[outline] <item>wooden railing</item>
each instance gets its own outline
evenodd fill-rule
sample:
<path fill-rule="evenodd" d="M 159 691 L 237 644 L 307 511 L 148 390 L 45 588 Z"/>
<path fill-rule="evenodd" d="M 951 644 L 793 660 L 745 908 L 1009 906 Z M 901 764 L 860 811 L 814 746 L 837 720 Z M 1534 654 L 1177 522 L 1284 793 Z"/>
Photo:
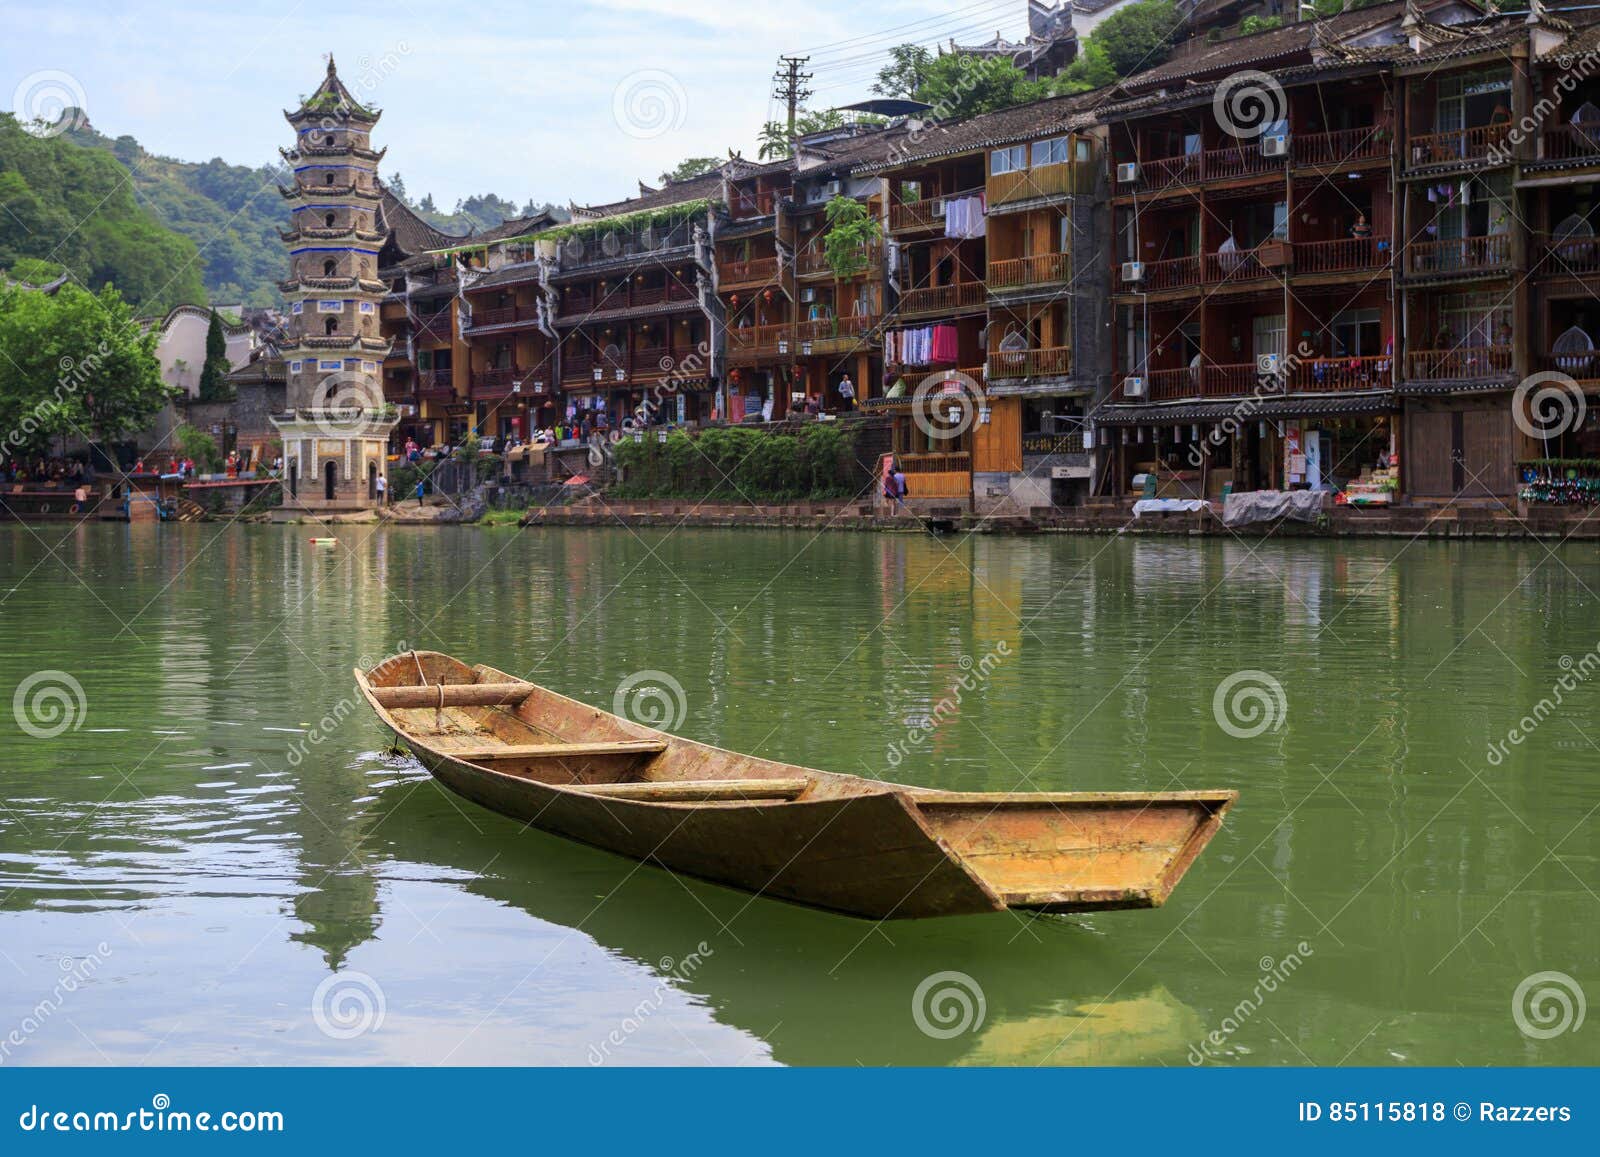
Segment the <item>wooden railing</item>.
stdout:
<path fill-rule="evenodd" d="M 1255 175 L 1281 170 L 1285 161 L 1282 156 L 1266 157 L 1258 140 L 1251 143 L 1204 151 L 1201 155 L 1200 173 L 1203 180 L 1221 180 Z"/>
<path fill-rule="evenodd" d="M 897 455 L 896 460 L 902 471 L 908 475 L 963 472 L 971 470 L 971 454 L 964 452 L 955 453 L 930 453 Z"/>
<path fill-rule="evenodd" d="M 513 387 L 528 372 L 519 367 L 497 367 L 474 372 L 471 376 L 471 389 L 474 394 L 483 393 L 497 394 L 510 393 Z"/>
<path fill-rule="evenodd" d="M 719 264 L 719 279 L 721 284 L 726 285 L 745 283 L 774 281 L 778 273 L 778 259 L 775 255 L 739 261 L 723 262 Z"/>
<path fill-rule="evenodd" d="M 1237 250 L 1230 253 L 1208 253 L 1203 256 L 1204 279 L 1208 282 L 1235 281 L 1249 280 L 1269 276 L 1271 272 L 1263 265 L 1256 250 Z"/>
<path fill-rule="evenodd" d="M 804 247 L 798 255 L 796 263 L 798 276 L 833 276 L 833 271 L 820 240 Z M 882 258 L 882 247 L 874 245 L 856 248 L 855 252 L 863 262 L 862 272 L 869 271 L 878 265 Z"/>
<path fill-rule="evenodd" d="M 985 305 L 987 298 L 986 282 L 976 280 L 910 290 L 901 295 L 898 309 L 902 314 L 925 313 L 943 313 L 962 308 Z"/>
<path fill-rule="evenodd" d="M 1407 246 L 1408 258 L 1407 267 L 1412 274 L 1433 274 L 1498 268 L 1509 263 L 1511 237 L 1507 234 L 1490 235 L 1411 243 Z"/>
<path fill-rule="evenodd" d="M 1562 373 L 1580 382 L 1592 383 L 1600 379 L 1600 351 L 1593 351 L 1573 353 L 1556 353 L 1552 351 L 1540 356 L 1539 361 L 1542 370 Z"/>
<path fill-rule="evenodd" d="M 1202 179 L 1201 154 L 1193 153 L 1183 155 L 1139 162 L 1141 183 L 1147 188 L 1157 188 L 1175 184 L 1192 184 Z"/>
<path fill-rule="evenodd" d="M 1409 351 L 1407 362 L 1407 378 L 1414 380 L 1468 380 L 1500 377 L 1511 373 L 1512 351 L 1511 346 L 1492 346 L 1488 347 Z"/>
<path fill-rule="evenodd" d="M 515 305 L 491 308 L 474 308 L 470 314 L 470 326 L 475 329 L 521 322 L 532 323 L 537 317 L 536 307 L 529 305 Z"/>
<path fill-rule="evenodd" d="M 1568 124 L 1546 129 L 1543 135 L 1541 160 L 1563 160 L 1583 158 L 1600 158 L 1600 133 L 1593 129 L 1587 129 Z"/>
<path fill-rule="evenodd" d="M 674 363 L 669 347 L 663 346 L 636 347 L 632 350 L 629 359 L 630 374 L 638 376 L 670 372 Z"/>
<path fill-rule="evenodd" d="M 1537 238 L 1542 261 L 1539 271 L 1541 275 L 1563 277 L 1589 277 L 1600 275 L 1600 238 L 1590 237 L 1577 237 L 1558 240 L 1549 235 L 1542 235 Z"/>
<path fill-rule="evenodd" d="M 991 260 L 988 267 L 988 281 L 991 288 L 1004 288 L 1043 285 L 1066 281 L 1070 276 L 1071 259 L 1069 253 L 1045 253 L 1022 258 Z"/>
<path fill-rule="evenodd" d="M 416 327 L 416 336 L 420 338 L 427 338 L 437 340 L 448 340 L 451 335 L 451 319 L 452 309 L 447 309 L 437 314 L 419 318 Z"/>
<path fill-rule="evenodd" d="M 1296 273 L 1324 273 L 1378 268 L 1388 264 L 1390 251 L 1386 245 L 1371 237 L 1363 238 L 1349 238 L 1312 242 L 1297 242 L 1293 243 L 1294 269 Z"/>
<path fill-rule="evenodd" d="M 728 328 L 727 333 L 727 347 L 730 354 L 740 354 L 753 355 L 778 352 L 779 343 L 792 341 L 792 327 L 790 322 L 760 326 L 749 326 L 741 328 Z"/>
<path fill-rule="evenodd" d="M 943 206 L 947 201 L 976 196 L 984 192 L 981 187 L 947 194 L 934 196 L 911 202 L 893 203 L 890 208 L 890 232 L 914 231 L 926 229 L 942 229 L 944 224 Z"/>
<path fill-rule="evenodd" d="M 1120 292 L 1150 292 L 1200 284 L 1202 277 L 1201 261 L 1199 256 L 1187 256 L 1144 263 L 1142 281 L 1126 281 L 1122 275 L 1122 262 L 1115 265 L 1118 287 Z"/>
<path fill-rule="evenodd" d="M 1296 392 L 1329 392 L 1370 390 L 1392 388 L 1393 358 L 1386 356 L 1316 359 L 1296 363 L 1290 369 L 1287 379 L 1289 388 Z"/>
<path fill-rule="evenodd" d="M 861 343 L 867 335 L 873 334 L 880 320 L 878 314 L 866 315 L 847 315 L 835 318 L 822 318 L 795 323 L 794 340 L 800 345 L 798 352 L 804 355 L 803 343 L 821 344 L 844 342 L 853 346 Z"/>
<path fill-rule="evenodd" d="M 1074 166 L 1069 163 L 1056 163 L 1008 173 L 990 175 L 987 182 L 988 200 L 991 205 L 1030 200 L 1034 198 L 1074 194 Z"/>
<path fill-rule="evenodd" d="M 985 369 L 986 376 L 989 380 L 1024 377 L 1065 376 L 1071 372 L 1071 350 L 1067 347 L 1053 347 L 1019 351 L 991 351 Z"/>
<path fill-rule="evenodd" d="M 561 360 L 563 381 L 592 380 L 597 361 L 595 354 L 588 350 L 576 350 L 569 346 L 563 350 Z"/>
<path fill-rule="evenodd" d="M 419 396 L 434 400 L 454 397 L 453 370 L 443 369 L 420 372 L 417 379 Z"/>
<path fill-rule="evenodd" d="M 1373 125 L 1311 134 L 1296 134 L 1291 137 L 1291 152 L 1296 165 L 1337 165 L 1356 160 L 1387 156 L 1390 140 L 1388 125 Z"/>
<path fill-rule="evenodd" d="M 777 193 L 772 189 L 758 192 L 746 191 L 736 191 L 732 196 L 730 203 L 731 215 L 736 219 L 770 215 L 775 211 Z"/>
<path fill-rule="evenodd" d="M 1407 154 L 1411 167 L 1444 164 L 1460 160 L 1480 159 L 1506 147 L 1511 127 L 1509 123 L 1479 126 L 1429 134 L 1416 135 L 1409 138 Z"/>

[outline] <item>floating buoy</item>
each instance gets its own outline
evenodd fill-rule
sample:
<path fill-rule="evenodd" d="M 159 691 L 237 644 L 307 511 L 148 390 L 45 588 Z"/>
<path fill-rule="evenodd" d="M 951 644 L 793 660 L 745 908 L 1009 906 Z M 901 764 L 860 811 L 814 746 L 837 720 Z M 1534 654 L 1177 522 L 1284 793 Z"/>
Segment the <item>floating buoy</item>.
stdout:
<path fill-rule="evenodd" d="M 335 546 L 338 540 L 332 537 L 313 537 L 309 539 L 310 545 L 321 546 Z"/>

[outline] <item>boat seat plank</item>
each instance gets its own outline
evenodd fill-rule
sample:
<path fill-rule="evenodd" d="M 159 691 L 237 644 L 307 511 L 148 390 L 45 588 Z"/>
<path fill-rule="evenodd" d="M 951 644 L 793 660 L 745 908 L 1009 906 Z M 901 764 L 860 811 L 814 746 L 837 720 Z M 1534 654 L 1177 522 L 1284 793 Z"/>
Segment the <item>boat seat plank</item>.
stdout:
<path fill-rule="evenodd" d="M 464 747 L 445 751 L 451 757 L 471 762 L 490 760 L 642 754 L 653 754 L 665 751 L 668 745 L 665 740 L 630 740 L 624 741 L 531 744 L 500 744 Z"/>
<path fill-rule="evenodd" d="M 513 705 L 527 699 L 536 689 L 534 684 L 520 682 L 416 685 L 372 688 L 371 693 L 378 704 L 386 708 L 411 708 Z"/>
<path fill-rule="evenodd" d="M 784 800 L 796 798 L 810 785 L 810 780 L 803 778 L 636 782 L 611 784 L 577 785 L 586 794 L 648 802 L 704 802 L 754 800 Z"/>

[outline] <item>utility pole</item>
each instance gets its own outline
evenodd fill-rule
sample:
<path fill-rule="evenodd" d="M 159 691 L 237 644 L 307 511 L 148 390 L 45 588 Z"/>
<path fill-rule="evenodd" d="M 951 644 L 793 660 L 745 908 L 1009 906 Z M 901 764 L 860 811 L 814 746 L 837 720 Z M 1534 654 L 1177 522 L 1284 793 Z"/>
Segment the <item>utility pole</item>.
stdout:
<path fill-rule="evenodd" d="M 809 62 L 809 57 L 780 56 L 778 71 L 774 75 L 774 99 L 785 102 L 787 109 L 787 133 L 792 146 L 796 133 L 796 115 L 798 105 L 813 94 L 804 84 L 814 78 L 813 74 L 800 72 L 801 68 Z"/>

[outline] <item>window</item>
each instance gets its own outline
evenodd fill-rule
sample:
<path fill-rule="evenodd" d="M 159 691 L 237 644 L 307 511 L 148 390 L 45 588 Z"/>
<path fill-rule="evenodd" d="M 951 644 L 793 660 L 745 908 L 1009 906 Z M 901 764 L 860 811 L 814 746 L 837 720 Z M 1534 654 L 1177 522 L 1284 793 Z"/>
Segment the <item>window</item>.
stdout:
<path fill-rule="evenodd" d="M 1382 354 L 1381 321 L 1381 311 L 1377 309 L 1345 310 L 1334 317 L 1331 328 L 1332 336 L 1332 354 L 1336 357 L 1373 357 Z"/>
<path fill-rule="evenodd" d="M 318 300 L 318 312 L 323 313 L 334 313 L 343 312 L 343 308 L 344 304 L 342 300 Z"/>
<path fill-rule="evenodd" d="M 1025 145 L 1016 145 L 1008 148 L 995 150 L 991 154 L 991 175 L 999 175 L 1026 169 L 1026 154 L 1027 150 Z"/>
<path fill-rule="evenodd" d="M 1253 319 L 1253 352 L 1259 367 L 1261 358 L 1271 355 L 1282 359 L 1286 353 L 1286 320 L 1284 315 L 1263 315 Z"/>
<path fill-rule="evenodd" d="M 1069 138 L 1064 136 L 1034 143 L 1032 147 L 1032 167 L 1038 167 L 1044 165 L 1067 163 L 1070 159 Z"/>
<path fill-rule="evenodd" d="M 1085 138 L 1078 138 L 1075 142 L 1076 160 L 1081 163 L 1088 163 L 1092 158 L 1092 149 L 1091 142 Z"/>
<path fill-rule="evenodd" d="M 337 265 L 335 260 L 329 259 L 324 261 L 323 268 L 323 273 L 325 277 L 335 277 L 337 270 Z"/>
<path fill-rule="evenodd" d="M 331 229 L 335 227 L 335 213 L 330 212 L 325 215 L 325 227 Z"/>

